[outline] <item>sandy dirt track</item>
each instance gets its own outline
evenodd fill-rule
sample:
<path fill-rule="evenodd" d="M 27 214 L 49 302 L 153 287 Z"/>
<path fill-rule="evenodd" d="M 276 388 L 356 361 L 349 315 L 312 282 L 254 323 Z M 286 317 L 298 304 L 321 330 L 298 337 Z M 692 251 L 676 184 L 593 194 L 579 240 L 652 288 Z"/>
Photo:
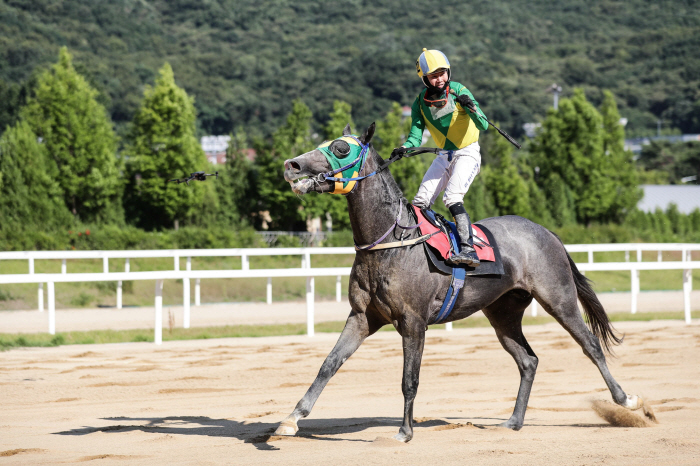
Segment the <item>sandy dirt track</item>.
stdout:
<path fill-rule="evenodd" d="M 330 382 L 307 421 L 302 419 L 298 437 L 267 439 L 277 423 L 289 413 L 310 383 L 338 335 L 322 334 L 310 339 L 304 336 L 167 342 L 160 347 L 144 343 L 17 349 L 0 354 L 0 464 L 50 464 L 84 462 L 91 464 L 440 464 L 521 465 L 568 464 L 700 465 L 700 437 L 697 420 L 700 416 L 700 326 L 697 320 L 689 327 L 677 321 L 625 322 L 616 326 L 627 334 L 624 345 L 617 349 L 618 359 L 610 361 L 611 371 L 626 391 L 647 396 L 661 423 L 648 429 L 611 427 L 591 410 L 591 401 L 611 399 L 602 379 L 571 338 L 556 324 L 526 327 L 525 332 L 540 361 L 524 429 L 516 432 L 494 426 L 510 416 L 519 380 L 514 362 L 499 346 L 492 329 L 429 330 L 415 411 L 417 423 L 414 440 L 406 446 L 391 439 L 398 429 L 402 411 L 400 338 L 394 332 L 381 332 L 368 340 Z"/>

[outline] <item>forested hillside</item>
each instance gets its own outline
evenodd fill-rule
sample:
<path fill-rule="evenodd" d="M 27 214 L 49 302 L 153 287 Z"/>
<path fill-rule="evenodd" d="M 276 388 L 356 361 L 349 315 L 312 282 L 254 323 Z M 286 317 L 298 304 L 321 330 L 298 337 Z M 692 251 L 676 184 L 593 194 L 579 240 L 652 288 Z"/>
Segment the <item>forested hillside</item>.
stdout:
<path fill-rule="evenodd" d="M 519 137 L 522 123 L 543 120 L 552 98 L 544 90 L 555 81 L 564 87 L 563 96 L 572 96 L 574 87 L 583 87 L 589 100 L 597 106 L 603 101 L 603 90 L 612 90 L 622 116 L 628 118 L 627 135 L 653 134 L 660 118 L 664 129 L 700 133 L 700 14 L 695 1 L 583 0 L 513 2 L 508 0 L 470 1 L 387 0 L 330 2 L 318 0 L 168 0 L 0 0 L 0 131 L 16 120 L 16 110 L 39 73 L 55 62 L 59 47 L 65 45 L 74 56 L 75 67 L 95 87 L 121 133 L 138 109 L 145 84 L 154 84 L 158 70 L 167 60 L 172 66 L 178 84 L 195 98 L 200 133 L 225 134 L 239 127 L 251 134 L 269 135 L 284 122 L 294 99 L 301 98 L 314 114 L 319 133 L 336 99 L 351 103 L 355 120 L 361 127 L 388 114 L 392 103 L 409 104 L 421 87 L 413 66 L 422 47 L 442 49 L 453 63 L 453 78 L 468 85 L 488 116 Z"/>

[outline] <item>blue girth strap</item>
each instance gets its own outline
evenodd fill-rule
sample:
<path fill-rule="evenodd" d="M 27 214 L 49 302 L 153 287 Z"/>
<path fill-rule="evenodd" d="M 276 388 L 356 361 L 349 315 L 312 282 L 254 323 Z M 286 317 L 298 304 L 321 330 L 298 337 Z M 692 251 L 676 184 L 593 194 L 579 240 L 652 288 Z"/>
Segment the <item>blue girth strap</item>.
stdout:
<path fill-rule="evenodd" d="M 445 299 L 436 319 L 435 324 L 442 323 L 450 314 L 459 295 L 460 291 L 463 287 L 466 275 L 466 270 L 461 267 L 452 267 L 452 280 L 447 292 Z M 450 229 L 449 235 L 452 246 L 457 255 L 459 252 L 459 243 L 456 239 L 457 235 L 456 230 L 456 226 L 452 223 L 448 222 Z"/>

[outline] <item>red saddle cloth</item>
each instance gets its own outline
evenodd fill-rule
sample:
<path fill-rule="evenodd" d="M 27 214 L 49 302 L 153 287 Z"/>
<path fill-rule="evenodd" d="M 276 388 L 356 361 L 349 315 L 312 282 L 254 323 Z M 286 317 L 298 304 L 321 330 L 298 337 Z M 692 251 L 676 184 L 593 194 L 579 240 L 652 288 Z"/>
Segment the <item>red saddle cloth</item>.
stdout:
<path fill-rule="evenodd" d="M 450 240 L 446 234 L 440 229 L 435 226 L 425 217 L 420 209 L 413 206 L 415 212 L 420 226 L 419 228 L 422 235 L 438 232 L 426 241 L 434 250 L 438 252 L 441 258 L 445 260 L 449 258 L 452 254 L 452 249 L 450 246 Z M 480 261 L 488 261 L 495 262 L 495 256 L 494 252 L 482 230 L 476 224 L 472 224 L 472 233 L 474 237 L 474 246 Z"/>

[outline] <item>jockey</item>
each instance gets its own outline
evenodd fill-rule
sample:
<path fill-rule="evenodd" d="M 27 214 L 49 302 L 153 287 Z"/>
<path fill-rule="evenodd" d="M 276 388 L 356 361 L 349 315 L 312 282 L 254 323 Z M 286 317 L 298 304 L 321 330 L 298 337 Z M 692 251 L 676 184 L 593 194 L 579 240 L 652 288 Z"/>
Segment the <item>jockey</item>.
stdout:
<path fill-rule="evenodd" d="M 437 50 L 424 50 L 416 62 L 417 73 L 426 87 L 418 96 L 412 106 L 412 125 L 406 142 L 400 147 L 394 149 L 392 155 L 402 156 L 408 148 L 421 146 L 423 132 L 426 126 L 438 147 L 442 149 L 426 173 L 412 204 L 423 209 L 429 208 L 444 189 L 443 201 L 453 215 L 460 238 L 460 253 L 448 259 L 454 265 L 465 264 L 476 268 L 480 263 L 474 248 L 470 218 L 463 205 L 463 199 L 475 177 L 480 171 L 481 158 L 478 140 L 480 131 L 487 131 L 488 123 L 470 91 L 460 83 L 450 81 L 451 73 L 449 61 L 443 53 Z"/>

